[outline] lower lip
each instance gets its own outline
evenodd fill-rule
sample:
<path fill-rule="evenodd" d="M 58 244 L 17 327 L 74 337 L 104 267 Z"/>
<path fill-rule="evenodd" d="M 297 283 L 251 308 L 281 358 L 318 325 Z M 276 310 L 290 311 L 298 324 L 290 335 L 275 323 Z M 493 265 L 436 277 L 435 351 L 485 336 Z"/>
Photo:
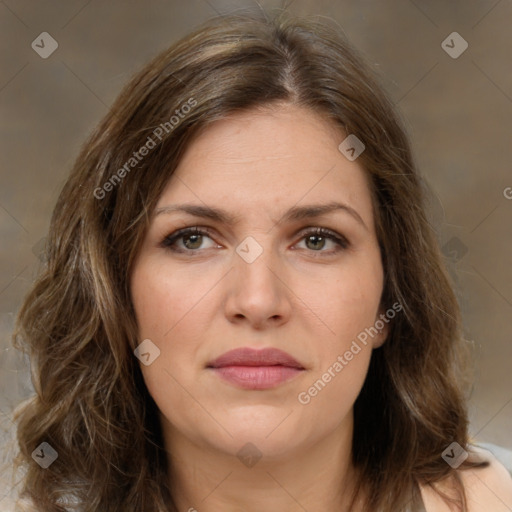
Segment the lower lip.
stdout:
<path fill-rule="evenodd" d="M 276 365 L 277 366 L 263 366 L 259 367 L 247 366 L 229 366 L 217 368 L 212 368 L 219 377 L 244 389 L 257 390 L 269 389 L 277 386 L 291 379 L 303 371 L 302 369 Z"/>

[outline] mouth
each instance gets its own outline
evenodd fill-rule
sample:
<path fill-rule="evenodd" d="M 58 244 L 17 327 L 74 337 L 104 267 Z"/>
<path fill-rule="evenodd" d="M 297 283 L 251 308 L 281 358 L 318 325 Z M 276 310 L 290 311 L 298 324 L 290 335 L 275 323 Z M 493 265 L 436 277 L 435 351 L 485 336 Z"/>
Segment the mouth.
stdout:
<path fill-rule="evenodd" d="M 289 354 L 277 349 L 271 348 L 256 350 L 248 347 L 229 351 L 207 364 L 206 368 L 214 372 L 218 377 L 231 384 L 242 389 L 261 390 L 274 388 L 288 381 L 306 370 L 303 366 Z"/>

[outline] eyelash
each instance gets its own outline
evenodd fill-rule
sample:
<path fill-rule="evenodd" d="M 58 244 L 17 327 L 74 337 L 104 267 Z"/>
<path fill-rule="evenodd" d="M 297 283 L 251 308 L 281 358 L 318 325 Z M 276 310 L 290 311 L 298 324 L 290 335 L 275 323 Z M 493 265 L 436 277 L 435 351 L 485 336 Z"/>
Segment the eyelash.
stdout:
<path fill-rule="evenodd" d="M 177 248 L 175 245 L 176 241 L 188 235 L 196 235 L 207 236 L 211 239 L 213 234 L 211 230 L 207 228 L 201 228 L 196 226 L 196 227 L 183 228 L 165 237 L 161 244 L 162 247 L 170 250 L 176 253 L 197 253 L 201 251 L 201 249 L 187 249 Z M 313 250 L 307 251 L 313 253 L 323 253 L 327 255 L 333 255 L 343 250 L 348 248 L 350 244 L 346 238 L 328 229 L 320 227 L 306 229 L 307 231 L 302 232 L 300 241 L 310 236 L 314 235 L 321 236 L 334 242 L 338 246 L 336 249 L 327 251 L 321 250 L 315 251 Z"/>

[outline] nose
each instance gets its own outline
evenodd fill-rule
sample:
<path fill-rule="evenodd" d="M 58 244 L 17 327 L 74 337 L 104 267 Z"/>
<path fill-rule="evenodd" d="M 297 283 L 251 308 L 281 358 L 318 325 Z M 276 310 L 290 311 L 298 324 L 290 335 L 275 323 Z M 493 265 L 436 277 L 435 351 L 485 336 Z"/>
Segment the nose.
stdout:
<path fill-rule="evenodd" d="M 268 327 L 274 327 L 285 323 L 289 320 L 292 308 L 291 301 L 293 294 L 286 282 L 284 268 L 277 254 L 273 253 L 271 247 L 265 247 L 260 243 L 262 251 L 256 259 L 245 258 L 242 252 L 234 254 L 233 269 L 229 273 L 225 282 L 226 289 L 225 314 L 229 321 L 233 323 L 249 323 L 253 329 L 264 329 Z"/>

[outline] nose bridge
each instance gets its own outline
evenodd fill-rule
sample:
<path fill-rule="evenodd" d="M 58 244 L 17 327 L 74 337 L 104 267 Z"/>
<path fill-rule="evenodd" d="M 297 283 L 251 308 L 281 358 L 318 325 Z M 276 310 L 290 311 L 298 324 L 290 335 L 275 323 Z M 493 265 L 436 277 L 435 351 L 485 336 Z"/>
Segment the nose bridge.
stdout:
<path fill-rule="evenodd" d="M 271 235 L 256 238 L 256 236 L 248 236 L 237 246 L 233 264 L 235 269 L 232 275 L 228 292 L 227 311 L 228 316 L 235 317 L 243 316 L 255 324 L 261 324 L 271 318 L 285 318 L 289 313 L 290 306 L 285 286 L 279 276 L 280 269 L 279 258 L 274 249 Z"/>
<path fill-rule="evenodd" d="M 237 245 L 236 252 L 235 263 L 237 278 L 248 282 L 247 284 L 255 284 L 259 283 L 268 285 L 276 279 L 275 270 L 277 260 L 270 235 L 266 236 L 259 236 L 257 240 L 254 236 L 248 236 Z"/>

